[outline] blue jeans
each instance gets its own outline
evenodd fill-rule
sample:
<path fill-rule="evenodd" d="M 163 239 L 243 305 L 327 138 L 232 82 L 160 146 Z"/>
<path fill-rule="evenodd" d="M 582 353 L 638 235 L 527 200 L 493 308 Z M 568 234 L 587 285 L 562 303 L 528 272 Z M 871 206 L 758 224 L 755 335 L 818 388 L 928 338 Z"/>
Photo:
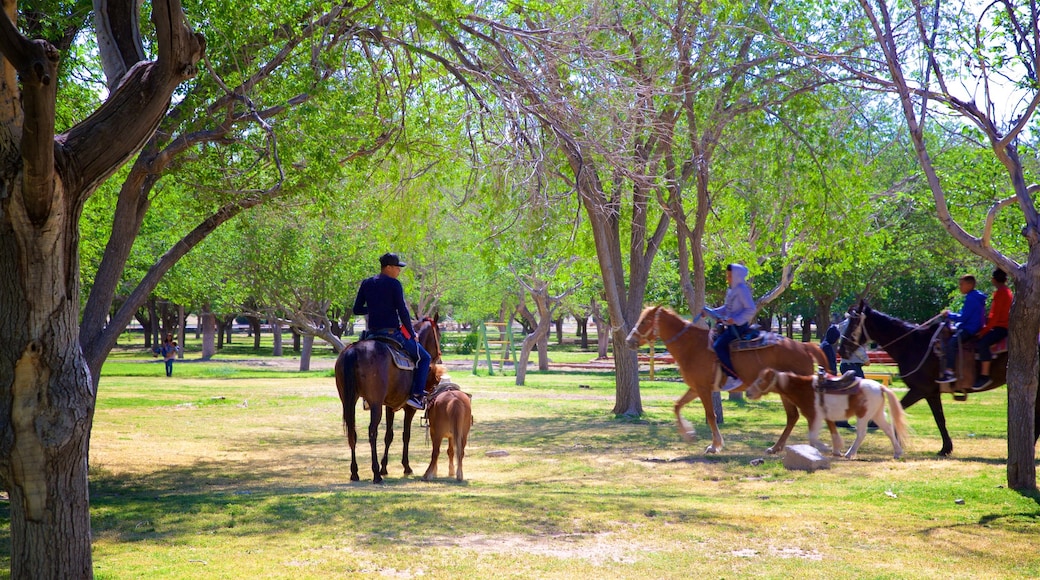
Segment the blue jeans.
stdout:
<path fill-rule="evenodd" d="M 174 359 L 165 359 L 165 364 L 166 376 L 168 377 L 172 376 Z"/>
<path fill-rule="evenodd" d="M 976 358 L 980 361 L 991 361 L 993 357 L 990 347 L 1008 336 L 1008 329 L 1000 327 L 994 327 L 979 339 L 976 343 Z"/>
<path fill-rule="evenodd" d="M 415 371 L 413 375 L 412 396 L 420 400 L 424 396 L 426 384 L 428 378 L 431 362 L 431 355 L 427 352 L 423 346 L 413 339 L 404 339 L 402 334 L 401 341 L 407 352 L 411 355 L 414 353 L 418 355 Z"/>
<path fill-rule="evenodd" d="M 726 326 L 722 333 L 716 338 L 713 344 L 713 348 L 722 366 L 722 371 L 731 377 L 737 378 L 737 374 L 734 371 L 729 347 L 731 343 L 740 339 L 748 330 L 748 325 L 734 325 Z"/>
<path fill-rule="evenodd" d="M 955 369 L 961 343 L 971 340 L 972 335 L 962 330 L 958 330 L 947 342 L 945 346 L 946 353 L 946 369 Z"/>
<path fill-rule="evenodd" d="M 843 374 L 850 370 L 854 371 L 855 375 L 860 378 L 864 378 L 863 363 L 851 363 L 841 362 L 839 374 Z"/>

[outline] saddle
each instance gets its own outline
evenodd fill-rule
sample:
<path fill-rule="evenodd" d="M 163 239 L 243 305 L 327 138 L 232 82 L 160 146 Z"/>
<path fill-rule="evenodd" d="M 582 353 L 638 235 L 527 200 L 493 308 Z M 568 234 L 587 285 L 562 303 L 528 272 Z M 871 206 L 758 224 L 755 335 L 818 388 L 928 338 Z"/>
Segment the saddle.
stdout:
<path fill-rule="evenodd" d="M 385 344 L 391 354 L 394 363 L 396 367 L 402 370 L 414 370 L 416 366 L 416 361 L 414 357 L 406 351 L 403 344 L 390 336 L 379 334 L 367 334 L 362 336 L 360 340 L 371 340 Z"/>
<path fill-rule="evenodd" d="M 782 336 L 773 332 L 762 332 L 757 326 L 752 329 L 738 340 L 730 343 L 730 352 L 761 349 L 776 345 L 782 340 Z"/>
<path fill-rule="evenodd" d="M 420 427 L 429 427 L 429 412 L 436 398 L 443 393 L 451 391 L 461 391 L 461 387 L 457 384 L 450 382 L 445 382 L 437 385 L 434 390 L 426 394 L 423 399 L 424 407 L 424 414 L 420 421 Z M 472 395 L 468 393 L 464 393 L 468 397 L 472 400 Z"/>
<path fill-rule="evenodd" d="M 852 395 L 860 392 L 860 382 L 854 371 L 847 371 L 841 376 L 836 378 L 832 378 L 821 367 L 813 382 L 815 391 L 822 395 Z"/>

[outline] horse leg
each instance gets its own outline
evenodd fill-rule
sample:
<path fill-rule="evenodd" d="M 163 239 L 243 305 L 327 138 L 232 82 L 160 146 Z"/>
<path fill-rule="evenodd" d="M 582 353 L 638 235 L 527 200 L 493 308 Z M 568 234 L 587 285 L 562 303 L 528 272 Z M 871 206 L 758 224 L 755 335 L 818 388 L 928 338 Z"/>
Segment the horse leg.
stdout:
<path fill-rule="evenodd" d="M 456 448 L 454 440 L 455 438 L 453 434 L 449 434 L 447 438 L 448 443 L 447 452 L 449 464 L 449 468 L 448 473 L 449 477 L 454 477 L 456 469 L 455 462 L 455 452 Z"/>
<path fill-rule="evenodd" d="M 832 454 L 836 456 L 841 456 L 841 451 L 844 447 L 843 440 L 834 422 L 830 420 L 825 420 L 830 433 L 832 441 Z"/>
<path fill-rule="evenodd" d="M 389 452 L 393 438 L 393 428 L 394 412 L 392 408 L 386 406 L 386 432 L 384 440 L 385 444 L 384 452 L 382 458 L 379 473 L 384 476 L 388 475 L 388 471 L 387 469 Z"/>
<path fill-rule="evenodd" d="M 799 417 L 799 413 L 797 408 L 794 403 L 790 401 L 785 397 L 780 397 L 785 410 L 787 421 L 786 426 L 778 441 L 771 447 L 767 448 L 766 453 L 770 455 L 775 454 L 781 451 L 785 448 L 786 442 L 790 435 Z"/>
<path fill-rule="evenodd" d="M 865 437 L 867 432 L 870 419 L 870 414 L 866 414 L 862 417 L 857 417 L 856 428 L 857 432 L 855 440 L 849 450 L 845 453 L 844 457 L 850 460 L 855 459 L 857 451 Z"/>
<path fill-rule="evenodd" d="M 892 444 L 894 452 L 894 459 L 900 459 L 903 453 L 903 450 L 893 427 L 885 417 L 884 406 L 882 406 L 875 415 L 873 420 L 878 426 L 888 437 Z"/>
<path fill-rule="evenodd" d="M 356 445 L 357 441 L 356 422 L 356 406 L 357 402 L 356 400 L 351 404 L 345 405 L 345 426 L 347 433 L 348 442 L 351 453 L 351 472 L 350 481 L 359 481 L 358 465 L 356 459 Z"/>
<path fill-rule="evenodd" d="M 412 422 L 416 412 L 415 408 L 405 405 L 403 436 L 403 454 L 402 463 L 404 470 L 404 475 L 411 475 L 414 471 L 410 468 L 409 459 L 409 453 L 410 433 Z"/>
<path fill-rule="evenodd" d="M 940 393 L 936 393 L 925 397 L 925 398 L 931 410 L 943 442 L 943 446 L 937 455 L 944 457 L 948 456 L 952 453 L 953 445 L 947 429 Z"/>
<path fill-rule="evenodd" d="M 468 436 L 468 433 L 464 433 L 461 437 L 459 437 L 455 443 L 456 458 L 457 462 L 456 475 L 456 480 L 460 482 L 464 480 L 463 475 L 463 470 L 462 466 L 465 453 L 465 448 Z"/>
<path fill-rule="evenodd" d="M 430 463 L 422 478 L 424 481 L 428 481 L 432 478 L 436 478 L 438 457 L 440 452 L 441 441 L 443 434 L 435 430 L 431 426 L 431 432 L 432 450 Z"/>
<path fill-rule="evenodd" d="M 722 450 L 724 442 L 720 431 L 718 427 L 715 413 L 713 403 L 710 396 L 706 397 L 701 397 L 701 401 L 704 407 L 706 420 L 712 432 L 712 444 L 705 448 L 705 453 L 709 454 L 713 454 Z"/>
<path fill-rule="evenodd" d="M 380 468 L 379 459 L 377 451 L 377 438 L 379 425 L 382 419 L 383 405 L 379 404 L 370 404 L 370 413 L 369 438 L 371 453 L 371 462 L 373 474 L 373 483 L 382 483 L 382 478 L 380 472 Z"/>
<path fill-rule="evenodd" d="M 690 443 L 696 439 L 696 432 L 692 423 L 685 419 L 681 413 L 683 407 L 694 400 L 699 396 L 698 391 L 691 386 L 687 391 L 674 405 L 674 411 L 676 418 L 678 431 L 683 440 Z"/>
<path fill-rule="evenodd" d="M 809 431 L 809 440 L 811 445 L 822 453 L 826 453 L 830 451 L 830 449 L 820 441 L 819 436 L 822 425 L 822 420 L 818 415 L 810 422 Z"/>

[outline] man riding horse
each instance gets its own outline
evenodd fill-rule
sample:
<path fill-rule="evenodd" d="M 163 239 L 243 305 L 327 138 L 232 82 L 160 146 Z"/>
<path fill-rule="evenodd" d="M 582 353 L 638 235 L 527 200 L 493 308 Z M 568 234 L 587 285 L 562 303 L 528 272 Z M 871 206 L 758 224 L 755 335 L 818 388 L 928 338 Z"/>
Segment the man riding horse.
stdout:
<path fill-rule="evenodd" d="M 432 356 L 416 341 L 417 334 L 413 326 L 404 295 L 403 286 L 397 278 L 406 264 L 400 260 L 398 254 L 386 253 L 379 258 L 381 267 L 380 274 L 364 280 L 359 288 L 353 308 L 355 314 L 366 315 L 366 333 L 363 339 L 375 336 L 382 336 L 390 338 L 401 344 L 410 355 L 417 360 L 411 391 L 407 404 L 415 409 L 423 409 L 423 397 Z"/>
<path fill-rule="evenodd" d="M 721 365 L 722 370 L 729 378 L 721 390 L 730 391 L 739 388 L 742 383 L 734 369 L 730 352 L 730 344 L 742 338 L 748 331 L 749 325 L 757 310 L 752 293 L 745 280 L 749 270 L 744 266 L 736 263 L 727 265 L 726 276 L 728 287 L 723 306 L 714 309 L 705 307 L 703 312 L 723 322 L 726 328 L 721 332 L 712 345 Z"/>

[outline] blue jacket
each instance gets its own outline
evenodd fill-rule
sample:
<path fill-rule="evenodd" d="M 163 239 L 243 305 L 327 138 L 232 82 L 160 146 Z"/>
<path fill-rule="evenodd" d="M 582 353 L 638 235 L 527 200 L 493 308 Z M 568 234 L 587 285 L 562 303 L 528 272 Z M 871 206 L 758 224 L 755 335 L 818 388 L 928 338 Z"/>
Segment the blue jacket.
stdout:
<path fill-rule="evenodd" d="M 985 323 L 985 311 L 986 295 L 977 289 L 973 289 L 964 296 L 964 303 L 959 313 L 950 313 L 949 318 L 955 322 L 960 322 L 959 328 L 967 333 L 971 335 L 975 335 L 981 330 Z"/>
<path fill-rule="evenodd" d="M 730 270 L 732 274 L 732 283 L 726 294 L 724 305 L 718 308 L 705 308 L 711 315 L 720 320 L 733 319 L 735 325 L 744 325 L 750 323 L 757 310 L 751 291 L 745 281 L 748 271 L 745 266 L 738 264 L 730 264 Z"/>
<path fill-rule="evenodd" d="M 403 287 L 397 279 L 380 274 L 364 280 L 361 284 L 352 311 L 358 315 L 366 315 L 366 328 L 370 331 L 386 329 L 398 329 L 403 325 L 414 337 L 415 333 L 404 296 Z"/>

